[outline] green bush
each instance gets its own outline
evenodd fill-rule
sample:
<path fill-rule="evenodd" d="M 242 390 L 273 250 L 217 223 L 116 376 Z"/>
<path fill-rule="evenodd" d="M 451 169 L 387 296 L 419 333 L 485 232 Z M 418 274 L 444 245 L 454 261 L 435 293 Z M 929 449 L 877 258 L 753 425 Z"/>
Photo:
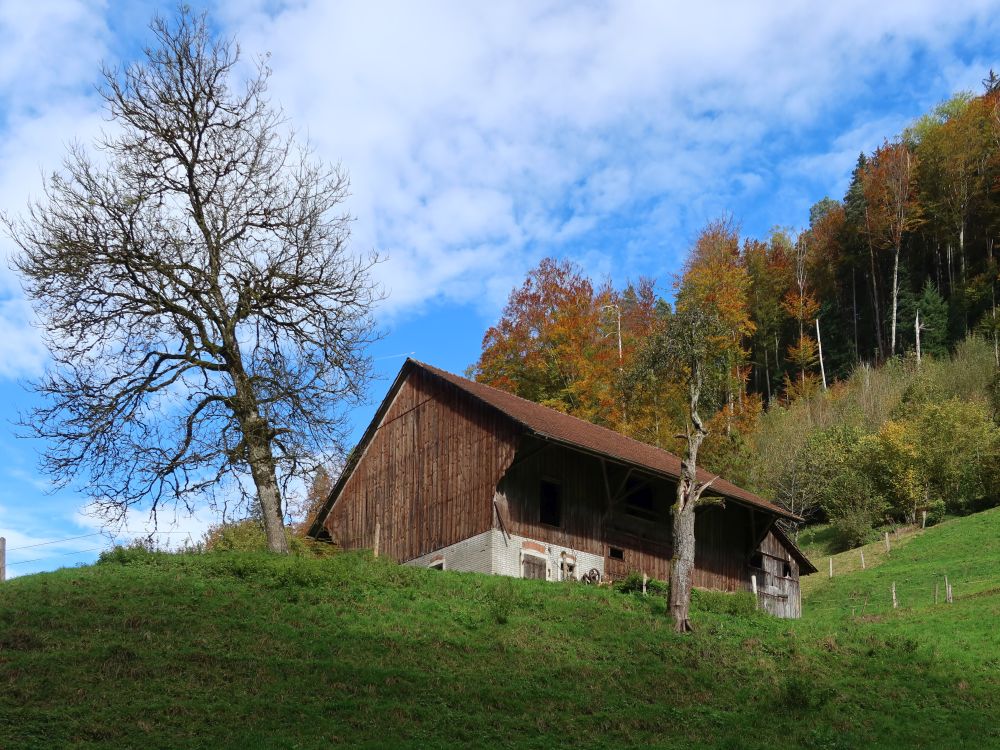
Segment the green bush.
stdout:
<path fill-rule="evenodd" d="M 863 506 L 847 508 L 839 515 L 832 519 L 831 525 L 840 547 L 844 550 L 861 546 L 877 539 L 877 533 L 874 528 L 875 517 L 871 510 Z"/>
<path fill-rule="evenodd" d="M 252 518 L 236 522 L 216 525 L 210 528 L 204 538 L 204 546 L 207 551 L 244 552 L 267 551 L 266 534 L 259 520 Z M 285 532 L 291 554 L 298 556 L 315 557 L 324 557 L 335 553 L 338 549 L 330 544 L 313 540 L 294 534 L 292 529 L 286 527 Z"/>
<path fill-rule="evenodd" d="M 643 576 L 636 572 L 632 572 L 625 578 L 619 581 L 614 584 L 614 589 L 620 593 L 629 594 L 642 593 L 643 589 Z M 646 592 L 649 594 L 666 597 L 669 591 L 669 583 L 655 579 L 648 579 L 646 585 Z"/>
<path fill-rule="evenodd" d="M 154 544 L 149 540 L 137 539 L 126 545 L 117 545 L 109 550 L 101 551 L 98 560 L 98 564 L 114 564 L 127 566 L 150 564 L 155 556 Z"/>
<path fill-rule="evenodd" d="M 931 526 L 943 521 L 946 513 L 946 505 L 943 500 L 938 499 L 928 504 L 925 509 L 927 514 L 926 519 L 926 525 Z"/>

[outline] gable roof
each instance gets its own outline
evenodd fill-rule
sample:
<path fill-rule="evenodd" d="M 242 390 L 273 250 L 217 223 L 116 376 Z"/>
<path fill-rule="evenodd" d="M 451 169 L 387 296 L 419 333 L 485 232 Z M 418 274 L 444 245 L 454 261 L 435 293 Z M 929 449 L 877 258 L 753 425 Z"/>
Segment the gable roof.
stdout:
<path fill-rule="evenodd" d="M 604 457 L 616 460 L 644 470 L 677 479 L 681 471 L 681 459 L 673 454 L 651 445 L 633 439 L 614 431 L 481 383 L 467 379 L 414 360 L 406 363 L 418 367 L 446 381 L 500 411 L 543 439 L 550 439 Z M 719 477 L 712 482 L 711 492 L 762 509 L 779 516 L 797 521 L 801 519 L 783 508 L 729 482 Z M 698 474 L 699 481 L 706 482 L 715 476 L 700 468 Z"/>
<path fill-rule="evenodd" d="M 471 397 L 493 408 L 541 439 L 555 442 L 652 473 L 674 479 L 680 476 L 681 460 L 673 454 L 614 431 L 492 387 L 408 358 L 404 364 L 323 507 L 309 523 L 308 535 L 314 537 L 321 532 L 323 523 L 368 443 L 372 438 L 395 395 L 411 371 L 419 369 L 450 384 Z M 712 483 L 711 492 L 789 520 L 798 521 L 803 520 L 781 507 L 718 477 Z M 699 468 L 698 479 L 703 482 L 713 479 L 713 475 Z"/>
<path fill-rule="evenodd" d="M 793 540 L 779 524 L 774 524 L 771 529 L 774 534 L 786 547 L 799 564 L 801 576 L 819 572 L 815 566 L 805 555 Z"/>

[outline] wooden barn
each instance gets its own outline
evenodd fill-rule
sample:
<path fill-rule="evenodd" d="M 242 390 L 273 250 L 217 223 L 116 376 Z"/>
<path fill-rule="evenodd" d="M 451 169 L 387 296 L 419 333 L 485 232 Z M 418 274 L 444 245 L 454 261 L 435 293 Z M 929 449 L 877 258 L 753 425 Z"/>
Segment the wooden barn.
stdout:
<path fill-rule="evenodd" d="M 668 452 L 513 395 L 412 360 L 406 361 L 324 506 L 313 520 L 308 534 L 350 549 L 371 547 L 403 564 L 555 580 L 585 577 L 619 579 L 635 571 L 668 580 L 671 554 L 670 515 L 681 460 Z M 816 569 L 775 523 L 780 519 L 799 520 L 788 511 L 719 478 L 709 491 L 726 501 L 698 511 L 695 586 L 728 591 L 750 590 L 755 581 L 762 606 L 778 617 L 801 616 L 799 577 Z"/>

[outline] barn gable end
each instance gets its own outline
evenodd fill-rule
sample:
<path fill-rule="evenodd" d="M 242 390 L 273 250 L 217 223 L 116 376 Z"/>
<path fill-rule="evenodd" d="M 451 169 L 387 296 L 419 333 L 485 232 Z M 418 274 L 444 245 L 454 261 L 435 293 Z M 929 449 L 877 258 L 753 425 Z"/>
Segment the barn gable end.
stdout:
<path fill-rule="evenodd" d="M 491 529 L 494 490 L 513 458 L 521 427 L 503 414 L 462 394 L 457 388 L 417 367 L 405 366 L 333 492 L 333 504 L 322 523 L 333 542 L 345 548 L 379 548 L 380 553 L 404 562 Z"/>

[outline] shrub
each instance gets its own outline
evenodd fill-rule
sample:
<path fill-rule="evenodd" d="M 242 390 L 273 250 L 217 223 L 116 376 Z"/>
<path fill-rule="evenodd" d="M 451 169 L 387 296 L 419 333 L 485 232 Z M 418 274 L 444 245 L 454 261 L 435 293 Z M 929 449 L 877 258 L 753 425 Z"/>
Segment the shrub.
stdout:
<path fill-rule="evenodd" d="M 146 539 L 136 539 L 125 545 L 117 545 L 109 550 L 101 551 L 98 560 L 98 564 L 136 565 L 150 564 L 154 558 L 155 552 L 153 541 Z"/>
<path fill-rule="evenodd" d="M 871 509 L 861 504 L 854 507 L 846 509 L 839 515 L 833 519 L 831 524 L 838 542 L 843 549 L 850 549 L 861 546 L 877 539 L 877 533 L 873 526 L 876 516 Z"/>
<path fill-rule="evenodd" d="M 941 522 L 945 518 L 946 508 L 944 501 L 939 499 L 931 502 L 927 505 L 925 509 L 927 513 L 926 522 L 926 526 L 931 526 Z"/>
<path fill-rule="evenodd" d="M 249 518 L 241 521 L 213 526 L 206 533 L 204 539 L 204 547 L 206 551 L 247 552 L 267 551 L 266 535 L 261 524 L 257 519 Z M 336 553 L 337 548 L 330 544 L 309 539 L 294 534 L 290 528 L 286 528 L 285 532 L 291 554 L 298 556 L 323 557 Z"/>
<path fill-rule="evenodd" d="M 625 578 L 619 581 L 614 584 L 614 589 L 620 593 L 629 594 L 642 593 L 643 589 L 643 576 L 637 572 L 632 572 Z M 669 591 L 669 583 L 655 579 L 648 579 L 646 585 L 646 593 L 666 597 Z"/>

